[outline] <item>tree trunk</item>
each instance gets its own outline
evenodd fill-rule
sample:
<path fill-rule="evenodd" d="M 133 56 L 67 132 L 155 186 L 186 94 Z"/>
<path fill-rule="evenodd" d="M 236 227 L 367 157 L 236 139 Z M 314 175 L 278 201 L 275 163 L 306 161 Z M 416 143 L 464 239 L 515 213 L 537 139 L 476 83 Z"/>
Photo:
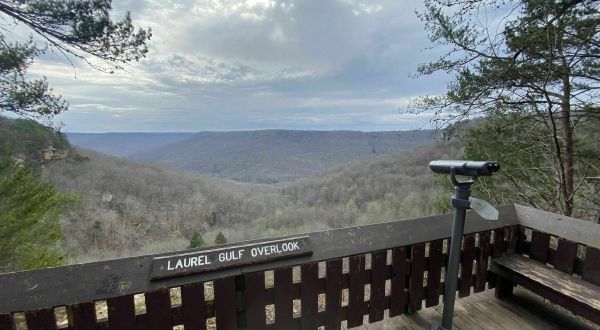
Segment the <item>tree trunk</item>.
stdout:
<path fill-rule="evenodd" d="M 563 77 L 563 95 L 562 108 L 560 114 L 560 118 L 559 122 L 561 133 L 563 140 L 564 153 L 563 158 L 563 185 L 562 189 L 564 208 L 564 214 L 568 216 L 572 215 L 573 211 L 573 202 L 574 198 L 573 194 L 574 187 L 573 170 L 574 164 L 573 135 L 570 114 L 570 101 L 571 93 L 570 76 L 566 73 Z"/>

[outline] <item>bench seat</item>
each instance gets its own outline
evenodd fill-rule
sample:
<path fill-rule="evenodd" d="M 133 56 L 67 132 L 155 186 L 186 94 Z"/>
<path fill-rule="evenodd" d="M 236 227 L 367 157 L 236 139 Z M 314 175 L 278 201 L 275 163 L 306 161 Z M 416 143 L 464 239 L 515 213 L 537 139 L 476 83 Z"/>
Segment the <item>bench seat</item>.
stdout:
<path fill-rule="evenodd" d="M 530 290 L 555 303 L 595 323 L 600 324 L 600 287 L 564 272 L 558 270 L 534 260 L 517 254 L 509 254 L 492 260 L 491 271 L 498 276 L 497 281 L 496 295 L 499 299 L 511 294 L 514 285 L 519 285 Z"/>

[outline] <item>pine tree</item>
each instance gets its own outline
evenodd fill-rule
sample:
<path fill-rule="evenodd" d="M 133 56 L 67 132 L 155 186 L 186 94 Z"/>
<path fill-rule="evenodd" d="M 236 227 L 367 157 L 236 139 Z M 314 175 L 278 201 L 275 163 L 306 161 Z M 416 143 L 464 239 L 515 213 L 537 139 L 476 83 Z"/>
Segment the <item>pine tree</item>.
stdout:
<path fill-rule="evenodd" d="M 218 245 L 227 243 L 227 240 L 223 233 L 220 231 L 219 231 L 215 239 L 215 244 L 217 244 Z"/>
<path fill-rule="evenodd" d="M 444 95 L 421 98 L 415 105 L 415 111 L 433 114 L 435 119 L 446 123 L 474 117 L 495 117 L 497 131 L 489 131 L 484 134 L 472 134 L 471 138 L 482 137 L 472 143 L 488 143 L 494 135 L 509 135 L 517 128 L 526 128 L 519 133 L 523 142 L 539 140 L 540 136 L 546 137 L 543 151 L 534 144 L 529 144 L 538 154 L 530 160 L 512 163 L 512 165 L 538 163 L 536 167 L 520 166 L 512 172 L 541 179 L 538 183 L 532 182 L 532 189 L 524 192 L 524 202 L 543 199 L 551 210 L 571 215 L 589 207 L 577 203 L 579 191 L 587 189 L 590 169 L 597 168 L 598 158 L 578 148 L 577 138 L 586 135 L 578 132 L 585 126 L 598 127 L 599 114 L 597 103 L 599 85 L 600 51 L 600 9 L 597 1 L 589 0 L 567 1 L 549 0 L 515 1 L 477 0 L 463 1 L 425 0 L 425 10 L 419 15 L 425 24 L 432 42 L 442 48 L 445 53 L 440 59 L 420 66 L 418 72 L 422 75 L 441 73 L 452 75 L 453 79 Z M 502 153 L 508 157 L 513 145 L 507 144 Z M 482 13 L 494 14 L 495 18 L 482 20 Z M 515 188 L 513 194 L 523 193 Z M 523 152 L 525 158 L 532 152 Z"/>
<path fill-rule="evenodd" d="M 58 192 L 51 183 L 44 183 L 33 173 L 29 167 L 16 165 L 10 158 L 2 158 L 0 162 L 0 272 L 21 270 L 60 265 L 62 260 L 62 255 L 57 244 L 64 236 L 59 222 L 60 216 L 73 207 L 77 201 L 74 196 Z"/>
<path fill-rule="evenodd" d="M 189 246 L 188 247 L 189 249 L 201 247 L 205 245 L 205 243 L 202 236 L 198 231 L 194 231 L 190 240 Z"/>

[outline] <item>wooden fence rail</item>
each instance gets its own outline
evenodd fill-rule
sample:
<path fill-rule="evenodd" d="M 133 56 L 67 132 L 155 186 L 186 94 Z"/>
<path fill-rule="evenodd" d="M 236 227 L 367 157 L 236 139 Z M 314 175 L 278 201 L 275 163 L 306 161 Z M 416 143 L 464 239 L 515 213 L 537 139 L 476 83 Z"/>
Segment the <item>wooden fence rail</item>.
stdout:
<path fill-rule="evenodd" d="M 151 280 L 149 273 L 152 260 L 160 255 L 138 257 L 0 275 L 0 329 L 12 329 L 20 322 L 26 324 L 28 329 L 169 329 L 182 324 L 187 329 L 217 328 L 224 329 L 246 328 L 251 329 L 314 329 L 322 325 L 327 329 L 339 329 L 343 321 L 349 328 L 362 325 L 366 317 L 370 323 L 382 320 L 386 309 L 390 317 L 439 304 L 444 287 L 443 278 L 447 260 L 447 249 L 451 228 L 451 216 L 444 215 L 306 234 L 313 247 L 313 254 L 205 272 Z M 544 254 L 525 239 L 518 215 L 527 217 L 527 225 L 530 229 L 549 215 L 538 211 L 510 205 L 500 208 L 500 221 L 486 221 L 472 214 L 467 215 L 458 292 L 461 298 L 495 285 L 495 277 L 488 271 L 490 260 L 508 249 L 525 249 L 541 258 Z M 546 258 L 562 265 L 562 260 L 570 260 L 576 273 L 585 265 L 575 258 L 571 261 L 572 247 L 563 242 L 558 253 L 547 251 Z M 597 240 L 593 230 L 582 238 L 584 244 L 599 248 Z M 570 233 L 560 232 L 562 238 L 573 240 Z M 546 238 L 535 233 L 536 241 L 546 242 Z"/>

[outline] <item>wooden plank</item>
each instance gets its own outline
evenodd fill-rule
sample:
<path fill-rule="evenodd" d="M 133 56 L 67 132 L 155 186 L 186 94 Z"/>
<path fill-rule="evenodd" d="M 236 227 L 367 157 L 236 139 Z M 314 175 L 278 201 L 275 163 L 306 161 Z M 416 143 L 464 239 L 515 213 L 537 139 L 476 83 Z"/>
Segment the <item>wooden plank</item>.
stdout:
<path fill-rule="evenodd" d="M 96 329 L 96 317 L 95 302 L 86 302 L 79 304 L 66 306 L 66 308 L 69 326 L 75 329 L 79 329 L 86 330 Z"/>
<path fill-rule="evenodd" d="M 248 273 L 293 266 L 310 262 L 317 262 L 397 247 L 399 236 L 405 245 L 445 238 L 450 235 L 452 223 L 452 214 L 435 216 L 347 228 L 308 233 L 310 244 L 316 248 L 312 255 L 289 259 L 282 259 L 244 266 L 240 268 L 228 268 L 212 272 L 206 272 L 168 278 L 158 281 L 149 280 L 148 273 L 154 258 L 170 254 L 166 253 L 52 268 L 5 274 L 0 275 L 0 291 L 5 299 L 0 299 L 0 313 L 35 309 L 50 306 L 60 306 L 88 301 L 96 301 L 135 292 L 150 292 L 165 287 L 179 287 L 187 284 L 211 281 L 220 278 L 239 275 L 241 270 Z M 485 221 L 472 212 L 468 212 L 465 233 L 482 231 L 517 224 L 513 205 L 500 208 L 500 221 Z M 244 243 L 248 244 L 267 240 L 253 240 Z M 221 247 L 235 246 L 241 243 L 231 243 Z M 279 239 L 296 236 L 290 235 Z M 79 289 L 72 290 L 73 286 Z"/>
<path fill-rule="evenodd" d="M 571 311 L 592 321 L 600 324 L 600 299 L 598 299 L 598 287 L 586 281 L 536 262 L 529 258 L 512 254 L 494 260 L 492 266 L 492 270 L 504 279 L 507 279 L 518 285 L 525 287 L 555 303 Z"/>
<path fill-rule="evenodd" d="M 193 283 L 181 287 L 182 310 L 183 316 L 184 329 L 206 329 L 206 306 L 204 288 L 204 283 Z M 264 280 L 263 285 L 264 287 Z"/>
<path fill-rule="evenodd" d="M 261 329 L 265 327 L 266 323 L 266 315 L 265 308 L 266 304 L 265 289 L 265 276 L 264 272 L 256 272 L 245 275 L 245 289 L 244 293 L 247 323 L 249 329 Z M 277 282 L 275 282 L 276 286 Z"/>
<path fill-rule="evenodd" d="M 275 282 L 274 280 L 275 310 L 275 324 L 277 328 L 286 329 L 293 329 L 293 301 L 292 286 L 293 282 L 292 273 L 292 267 L 285 268 L 274 270 L 274 274 Z"/>
<path fill-rule="evenodd" d="M 591 283 L 598 285 L 600 285 L 600 249 L 595 248 L 587 246 L 587 249 L 584 263 L 582 271 L 582 279 Z"/>
<path fill-rule="evenodd" d="M 235 287 L 235 277 L 226 277 L 214 281 L 214 300 L 216 321 L 217 329 L 222 330 L 237 329 L 237 318 L 236 307 L 237 303 Z"/>
<path fill-rule="evenodd" d="M 342 284 L 343 286 L 342 268 L 343 264 L 341 259 L 335 259 L 326 262 L 326 308 L 325 327 L 328 329 L 339 329 L 342 319 L 341 298 Z"/>
<path fill-rule="evenodd" d="M 383 250 L 372 253 L 371 264 L 371 270 L 369 316 L 369 322 L 372 323 L 383 320 L 384 312 L 386 308 L 385 291 L 385 284 L 386 280 L 385 275 L 386 267 L 387 251 Z"/>
<path fill-rule="evenodd" d="M 301 321 L 302 329 L 315 329 L 318 325 L 317 321 L 318 319 L 318 289 L 319 291 L 318 282 L 318 263 L 309 263 L 301 266 Z"/>
<path fill-rule="evenodd" d="M 490 231 L 486 231 L 479 233 L 479 255 L 476 262 L 476 276 L 474 290 L 475 293 L 485 290 L 485 286 L 487 281 L 487 276 L 489 263 L 490 249 Z"/>
<path fill-rule="evenodd" d="M 10 314 L 0 314 L 0 329 L 13 330 L 15 329 L 15 326 L 12 315 Z"/>
<path fill-rule="evenodd" d="M 460 275 L 459 290 L 458 296 L 462 298 L 470 295 L 471 288 L 473 267 L 473 263 L 475 256 L 475 234 L 468 234 L 463 237 L 463 245 L 462 258 L 460 267 L 461 271 Z"/>
<path fill-rule="evenodd" d="M 416 312 L 422 308 L 423 292 L 423 283 L 425 267 L 425 243 L 420 243 L 412 246 L 411 249 L 411 264 L 409 288 L 409 302 L 408 309 L 410 313 Z"/>
<path fill-rule="evenodd" d="M 391 300 L 390 310 L 389 313 L 390 317 L 396 316 L 406 312 L 407 306 L 406 302 L 407 298 L 406 286 L 410 265 L 407 261 L 407 247 L 397 247 L 392 250 Z"/>
<path fill-rule="evenodd" d="M 51 330 L 57 329 L 57 325 L 53 308 L 47 308 L 45 309 L 36 310 L 30 311 L 26 311 L 25 314 L 27 327 L 28 329 Z"/>
<path fill-rule="evenodd" d="M 146 293 L 145 294 L 146 309 L 147 321 L 147 329 L 156 330 L 165 330 L 169 329 L 172 330 L 171 315 L 171 311 L 170 294 L 169 289 L 164 289 Z"/>
<path fill-rule="evenodd" d="M 555 268 L 564 272 L 571 274 L 573 274 L 575 261 L 577 254 L 577 243 L 563 238 L 560 238 L 558 242 L 557 250 L 554 256 L 553 264 Z"/>
<path fill-rule="evenodd" d="M 123 296 L 107 299 L 108 325 L 108 329 L 112 330 L 123 329 L 131 329 L 135 328 L 135 314 L 134 295 L 126 295 Z"/>
<path fill-rule="evenodd" d="M 505 238 L 505 234 L 506 230 L 505 228 L 493 229 L 494 235 L 494 240 L 492 252 L 492 258 L 497 258 L 501 256 L 505 249 L 506 245 Z M 488 288 L 490 289 L 495 288 L 496 282 L 496 275 L 493 273 L 488 273 Z"/>
<path fill-rule="evenodd" d="M 365 310 L 364 298 L 365 276 L 365 257 L 362 253 L 361 255 L 357 255 L 349 257 L 349 275 L 348 308 L 348 318 L 347 322 L 348 328 L 357 327 L 363 325 L 363 317 Z"/>
<path fill-rule="evenodd" d="M 532 259 L 536 260 L 545 264 L 548 259 L 548 254 L 550 239 L 550 234 L 546 233 L 535 230 L 533 230 L 532 235 L 529 254 Z"/>
<path fill-rule="evenodd" d="M 427 284 L 427 288 L 426 307 L 430 307 L 435 306 L 439 304 L 440 289 L 441 279 L 441 271 L 443 264 L 443 240 L 437 240 L 429 243 L 429 260 Z"/>
<path fill-rule="evenodd" d="M 600 249 L 600 226 L 592 221 L 578 219 L 529 207 L 518 205 L 514 205 L 518 221 L 521 225 L 541 231 L 546 233 Z"/>

